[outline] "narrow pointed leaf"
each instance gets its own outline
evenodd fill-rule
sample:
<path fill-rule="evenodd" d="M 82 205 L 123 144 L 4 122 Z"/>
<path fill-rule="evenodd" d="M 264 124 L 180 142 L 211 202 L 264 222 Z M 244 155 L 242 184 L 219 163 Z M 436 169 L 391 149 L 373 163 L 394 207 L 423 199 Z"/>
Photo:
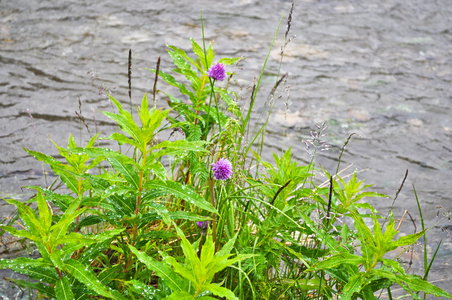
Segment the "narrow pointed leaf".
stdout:
<path fill-rule="evenodd" d="M 128 144 L 137 147 L 141 146 L 135 141 L 135 140 L 128 137 L 123 134 L 115 132 L 116 133 L 114 133 L 107 137 L 101 139 L 115 140 L 121 145 Z"/>
<path fill-rule="evenodd" d="M 31 233 L 29 231 L 23 230 L 18 230 L 15 228 L 11 226 L 6 226 L 0 225 L 0 229 L 2 229 L 7 232 L 8 232 L 12 235 L 17 237 L 21 237 L 29 239 L 36 242 L 42 242 L 42 236 Z"/>
<path fill-rule="evenodd" d="M 130 245 L 129 247 L 132 252 L 136 255 L 139 260 L 147 266 L 147 268 L 155 272 L 157 276 L 164 279 L 166 284 L 174 291 L 178 291 L 185 290 L 185 285 L 183 281 L 172 269 L 172 268 L 158 261 L 142 252 L 138 251 L 137 249 Z"/>
<path fill-rule="evenodd" d="M 411 290 L 415 292 L 422 291 L 426 293 L 426 294 L 430 294 L 434 295 L 438 297 L 446 297 L 452 300 L 452 295 L 448 293 L 428 282 L 423 280 L 420 276 L 414 275 L 399 274 L 395 274 L 389 271 L 381 269 L 372 269 L 371 273 L 381 277 L 390 279 L 394 282 L 396 282 L 403 287 L 403 283 L 404 284 L 408 285 Z"/>
<path fill-rule="evenodd" d="M 55 289 L 50 286 L 44 284 L 40 282 L 32 282 L 24 280 L 4 277 L 4 279 L 15 284 L 19 286 L 27 289 L 29 288 L 33 290 L 37 290 L 44 295 L 50 298 L 55 298 Z"/>
<path fill-rule="evenodd" d="M 55 269 L 53 264 L 51 262 L 45 261 L 41 258 L 37 259 L 32 259 L 24 257 L 20 257 L 12 260 L 0 259 L 0 269 L 11 269 L 16 272 L 22 274 L 30 276 L 33 279 L 39 280 L 40 279 L 47 283 L 55 283 L 58 279 L 58 275 Z"/>
<path fill-rule="evenodd" d="M 351 299 L 352 295 L 361 291 L 362 287 L 366 281 L 366 277 L 361 273 L 354 275 L 350 277 L 348 282 L 347 283 L 343 288 L 343 292 L 341 295 L 341 299 Z"/>
<path fill-rule="evenodd" d="M 72 300 L 74 299 L 74 295 L 71 289 L 71 286 L 68 278 L 67 277 L 63 277 L 56 283 L 55 288 L 55 293 L 57 300 Z"/>
<path fill-rule="evenodd" d="M 238 299 L 231 290 L 228 289 L 214 284 L 203 284 L 202 287 L 205 290 L 209 291 L 215 295 L 217 296 L 224 297 L 225 297 L 230 300 L 238 300 Z"/>
<path fill-rule="evenodd" d="M 87 267 L 82 264 L 76 260 L 70 259 L 64 262 L 64 269 L 68 271 L 71 275 L 84 284 L 88 288 L 94 291 L 100 295 L 109 298 L 113 299 L 117 299 L 118 295 L 114 295 L 109 289 L 98 280 L 96 274 Z M 128 298 L 122 297 L 123 300 Z"/>
<path fill-rule="evenodd" d="M 307 272 L 315 270 L 328 269 L 334 268 L 343 264 L 358 265 L 365 263 L 365 259 L 363 257 L 351 254 L 347 252 L 345 252 L 341 253 L 335 254 L 320 262 L 312 266 L 308 269 L 305 271 Z"/>
<path fill-rule="evenodd" d="M 185 291 L 178 291 L 171 294 L 171 295 L 163 299 L 164 300 L 193 300 L 195 299 L 194 296 Z M 196 299 L 198 299 L 197 297 Z"/>
<path fill-rule="evenodd" d="M 115 114 L 110 112 L 102 112 L 107 116 L 117 122 L 121 129 L 127 133 L 139 144 L 141 144 L 141 131 L 139 127 L 138 127 L 133 119 L 132 115 L 127 111 L 123 109 L 121 103 L 114 98 L 110 95 L 108 95 L 111 101 L 115 104 L 119 111 L 119 114 Z"/>
<path fill-rule="evenodd" d="M 202 197 L 190 186 L 184 185 L 177 182 L 156 180 L 151 180 L 144 185 L 145 189 L 150 190 L 160 191 L 166 194 L 170 194 L 179 198 L 183 199 L 188 202 L 195 205 L 200 208 L 212 212 L 217 213 L 216 209 L 208 202 Z"/>
<path fill-rule="evenodd" d="M 52 216 L 48 207 L 47 203 L 44 198 L 40 189 L 39 189 L 36 197 L 37 201 L 40 218 L 42 221 L 44 228 L 45 232 L 49 232 L 52 220 Z"/>
<path fill-rule="evenodd" d="M 30 207 L 19 201 L 11 199 L 5 201 L 9 204 L 12 204 L 16 206 L 18 210 L 19 215 L 29 231 L 34 235 L 44 237 L 47 233 L 41 221 L 37 215 Z"/>
<path fill-rule="evenodd" d="M 235 57 L 233 58 L 223 58 L 219 60 L 219 63 L 221 63 L 225 65 L 232 65 L 238 62 L 240 60 L 245 58 L 243 57 Z"/>
<path fill-rule="evenodd" d="M 113 167 L 117 172 L 124 176 L 124 177 L 128 182 L 129 183 L 138 190 L 139 188 L 139 177 L 137 171 L 134 167 L 133 165 L 125 163 L 128 159 L 124 160 L 124 156 L 118 156 L 116 157 L 107 157 L 107 159 Z"/>

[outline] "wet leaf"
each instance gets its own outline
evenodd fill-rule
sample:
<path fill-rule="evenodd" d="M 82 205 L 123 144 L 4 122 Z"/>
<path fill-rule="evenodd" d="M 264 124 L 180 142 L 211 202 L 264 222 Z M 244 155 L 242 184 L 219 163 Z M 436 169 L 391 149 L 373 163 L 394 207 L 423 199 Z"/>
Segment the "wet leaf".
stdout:
<path fill-rule="evenodd" d="M 72 300 L 75 298 L 74 297 L 69 280 L 67 277 L 62 277 L 56 284 L 55 289 L 55 293 L 57 300 Z"/>
<path fill-rule="evenodd" d="M 159 195 L 167 194 L 175 196 L 188 202 L 195 205 L 200 208 L 212 212 L 217 213 L 216 209 L 208 202 L 195 191 L 193 187 L 181 184 L 177 182 L 171 181 L 151 180 L 145 184 L 144 188 L 147 190 L 153 190 L 153 192 L 157 191 L 163 193 Z"/>

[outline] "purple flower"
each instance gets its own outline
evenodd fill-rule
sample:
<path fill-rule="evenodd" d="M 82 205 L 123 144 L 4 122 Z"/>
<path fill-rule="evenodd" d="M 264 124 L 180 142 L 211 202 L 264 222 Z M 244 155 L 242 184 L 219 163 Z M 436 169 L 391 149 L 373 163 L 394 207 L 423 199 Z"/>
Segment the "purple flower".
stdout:
<path fill-rule="evenodd" d="M 230 161 L 226 159 L 221 159 L 217 161 L 217 163 L 212 164 L 213 176 L 215 180 L 226 180 L 232 177 L 233 173 L 232 169 L 232 165 Z"/>
<path fill-rule="evenodd" d="M 211 66 L 213 67 L 209 68 L 207 75 L 212 78 L 216 80 L 223 81 L 224 77 L 225 79 L 226 73 L 224 67 L 224 65 L 220 63 L 218 63 L 213 65 Z"/>
<path fill-rule="evenodd" d="M 209 227 L 210 221 L 197 221 L 196 224 L 199 228 L 203 229 L 207 229 L 208 225 Z"/>

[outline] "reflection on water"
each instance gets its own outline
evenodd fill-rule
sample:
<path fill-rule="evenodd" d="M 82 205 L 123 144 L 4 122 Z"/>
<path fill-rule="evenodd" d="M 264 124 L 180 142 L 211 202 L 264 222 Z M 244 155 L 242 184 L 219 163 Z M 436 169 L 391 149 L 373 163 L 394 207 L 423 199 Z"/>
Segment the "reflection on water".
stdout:
<path fill-rule="evenodd" d="M 450 187 L 452 170 L 452 97 L 450 91 L 452 76 L 452 34 L 451 30 L 452 6 L 448 0 L 429 1 L 363 0 L 317 1 L 296 1 L 290 35 L 297 35 L 288 45 L 281 71 L 289 73 L 289 78 L 280 92 L 281 98 L 275 107 L 268 133 L 267 147 L 275 152 L 291 145 L 297 159 L 308 160 L 302 139 L 308 138 L 310 130 L 326 121 L 328 126 L 328 140 L 334 147 L 319 158 L 319 162 L 328 169 L 335 170 L 341 147 L 350 134 L 355 133 L 344 152 L 341 165 L 366 171 L 359 175 L 373 185 L 376 191 L 394 196 L 408 168 L 410 174 L 395 204 L 396 216 L 408 209 L 420 224 L 411 185 L 416 187 L 428 226 L 434 226 L 440 215 L 451 209 Z M 111 109 L 104 91 L 109 91 L 117 98 L 127 101 L 127 52 L 133 50 L 133 101 L 138 104 L 143 93 L 152 90 L 153 75 L 144 69 L 153 67 L 158 57 L 162 57 L 161 68 L 166 72 L 172 68 L 165 49 L 165 44 L 174 44 L 189 51 L 189 36 L 201 41 L 200 13 L 202 9 L 206 27 L 206 39 L 213 42 L 218 56 L 245 56 L 241 70 L 236 70 L 241 104 L 246 102 L 253 80 L 259 72 L 283 11 L 287 14 L 290 8 L 290 1 L 228 1 L 216 3 L 207 0 L 190 2 L 180 1 L 142 1 L 131 6 L 119 1 L 104 0 L 98 1 L 14 0 L 0 3 L 0 121 L 1 155 L 0 188 L 3 193 L 24 197 L 21 185 L 45 184 L 40 164 L 25 153 L 22 146 L 51 154 L 56 154 L 48 135 L 58 144 L 65 145 L 69 132 L 86 141 L 89 137 L 74 111 L 81 112 L 91 129 L 97 126 L 106 134 L 115 128 L 99 111 Z M 443 239 L 443 246 L 432 275 L 437 280 L 452 279 L 446 265 L 452 255 L 451 221 L 431 230 L 429 249 L 433 249 Z M 262 107 L 279 66 L 279 50 L 284 38 L 285 25 L 282 25 L 263 80 L 263 86 L 257 105 Z M 390 206 L 392 200 L 371 200 L 373 205 L 383 210 Z M 451 287 L 439 280 L 438 285 L 451 293 Z M 255 125 L 261 121 L 256 113 Z M 413 230 L 407 222 L 407 232 Z"/>

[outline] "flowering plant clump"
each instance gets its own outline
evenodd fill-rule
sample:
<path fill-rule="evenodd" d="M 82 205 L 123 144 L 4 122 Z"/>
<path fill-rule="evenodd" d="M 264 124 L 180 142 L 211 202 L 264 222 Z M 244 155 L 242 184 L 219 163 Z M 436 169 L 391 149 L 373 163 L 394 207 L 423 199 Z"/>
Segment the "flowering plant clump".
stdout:
<path fill-rule="evenodd" d="M 348 182 L 338 175 L 341 154 L 334 174 L 324 170 L 330 185 L 318 184 L 316 156 L 331 147 L 324 140 L 326 125 L 318 126 L 305 143 L 312 162 L 299 164 L 289 148 L 280 155 L 273 154 L 274 162 L 267 161 L 263 155 L 266 148 L 265 135 L 272 108 L 268 112 L 267 121 L 251 125 L 253 106 L 265 68 L 264 64 L 258 82 L 254 86 L 247 114 L 243 116 L 238 94 L 227 89 L 243 87 L 232 80 L 223 87 L 214 87 L 216 79 L 222 81 L 226 76 L 224 66 L 237 65 L 241 58 L 223 58 L 214 65 L 215 53 L 211 44 L 206 48 L 203 32 L 203 47 L 191 40 L 196 59 L 191 58 L 184 50 L 170 45 L 170 56 L 177 67 L 174 72 L 185 75 L 187 83 L 179 82 L 170 74 L 160 71 L 160 57 L 156 63 L 153 102 L 149 103 L 146 93 L 134 116 L 130 101 L 130 111 L 111 95 L 106 94 L 119 113 L 103 111 L 121 130 L 103 138 L 127 146 L 119 149 L 97 147 L 99 133 L 91 138 L 85 147 L 77 146 L 74 136 L 70 134 L 67 148 L 57 146 L 60 158 L 27 149 L 27 153 L 49 166 L 60 179 L 63 190 L 52 185 L 48 188 L 28 187 L 36 190 L 36 196 L 25 202 L 14 199 L 4 199 L 8 203 L 17 206 L 17 213 L 0 222 L 0 242 L 8 246 L 11 236 L 2 236 L 6 231 L 18 241 L 25 239 L 32 241 L 41 254 L 39 258 L 21 257 L 14 259 L 0 259 L 0 270 L 12 270 L 27 276 L 26 280 L 4 277 L 7 281 L 31 292 L 29 299 L 85 299 L 91 297 L 120 300 L 173 299 L 196 300 L 221 299 L 235 300 L 262 299 L 375 299 L 374 295 L 386 291 L 390 294 L 392 284 L 398 284 L 415 299 L 421 299 L 418 292 L 452 299 L 452 295 L 426 281 L 428 271 L 440 247 L 428 263 L 426 234 L 419 201 L 416 196 L 423 231 L 396 237 L 399 233 L 392 210 L 385 217 L 370 205 L 368 198 L 388 196 L 366 190 L 371 185 L 363 185 L 355 171 Z M 424 237 L 424 276 L 406 273 L 400 261 L 387 259 L 385 253 L 416 244 Z M 180 90 L 187 102 L 163 92 L 169 110 L 156 104 L 158 77 Z M 178 129 L 184 133 L 181 139 L 159 140 L 157 134 L 172 127 L 169 137 Z M 275 99 L 276 90 L 285 77 L 278 73 L 270 97 Z M 257 134 L 247 131 L 255 125 Z M 27 205 L 35 201 L 36 210 Z M 291 11 L 286 36 L 290 27 Z"/>
<path fill-rule="evenodd" d="M 212 78 L 219 81 L 223 81 L 224 77 L 225 79 L 226 73 L 224 67 L 225 66 L 221 63 L 218 63 L 213 65 L 211 66 L 213 67 L 209 68 L 207 75 Z"/>
<path fill-rule="evenodd" d="M 216 163 L 212 164 L 213 176 L 215 180 L 226 180 L 232 177 L 233 174 L 231 162 L 227 159 L 221 159 Z"/>

